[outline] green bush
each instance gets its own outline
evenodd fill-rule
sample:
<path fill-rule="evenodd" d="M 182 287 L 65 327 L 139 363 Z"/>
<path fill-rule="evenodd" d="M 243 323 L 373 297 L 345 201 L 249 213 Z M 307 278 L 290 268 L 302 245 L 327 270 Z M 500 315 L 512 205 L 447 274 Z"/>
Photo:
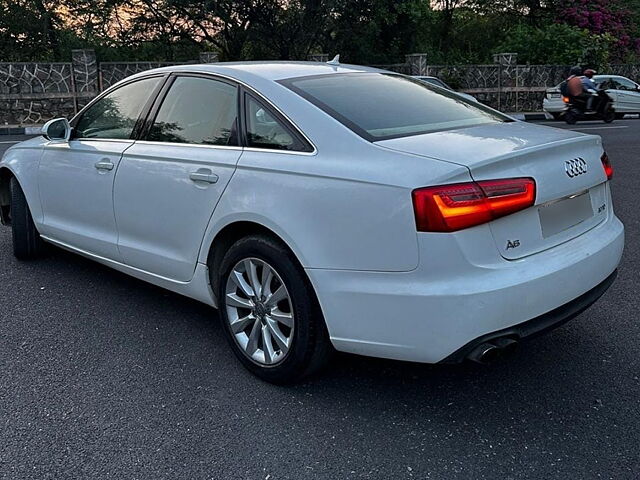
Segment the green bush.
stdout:
<path fill-rule="evenodd" d="M 614 40 L 609 34 L 596 35 L 582 29 L 564 24 L 551 24 L 540 28 L 527 25 L 518 25 L 508 31 L 505 39 L 496 50 L 496 52 L 518 52 L 518 63 L 539 64 L 588 65 L 595 67 L 603 67 L 608 63 L 609 55 L 609 49 Z"/>

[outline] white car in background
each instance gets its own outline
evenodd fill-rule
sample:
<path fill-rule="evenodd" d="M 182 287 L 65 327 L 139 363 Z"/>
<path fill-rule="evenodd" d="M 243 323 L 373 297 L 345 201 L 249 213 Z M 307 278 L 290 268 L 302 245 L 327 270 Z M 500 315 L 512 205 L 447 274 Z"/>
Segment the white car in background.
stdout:
<path fill-rule="evenodd" d="M 452 92 L 454 92 L 458 95 L 466 99 L 471 101 L 478 102 L 478 100 L 473 96 L 469 94 L 462 92 L 457 91 L 453 89 L 447 84 L 443 81 L 437 77 L 431 76 L 412 76 L 415 78 L 431 85 L 434 85 L 438 87 L 443 88 Z"/>
<path fill-rule="evenodd" d="M 616 113 L 618 118 L 622 118 L 626 113 L 640 113 L 640 85 L 633 81 L 625 77 L 616 75 L 594 75 L 593 80 L 599 88 L 605 89 L 613 101 L 613 108 Z M 559 119 L 567 107 L 560 92 L 560 84 L 547 90 L 543 102 L 543 111 L 549 114 L 555 119 Z"/>
<path fill-rule="evenodd" d="M 58 118 L 45 125 L 43 135 L 11 147 L 0 161 L 0 212 L 3 223 L 11 226 L 14 255 L 20 259 L 37 259 L 47 241 L 144 280 L 218 308 L 222 327 L 234 353 L 249 370 L 269 382 L 290 382 L 321 367 L 333 349 L 364 355 L 421 362 L 483 361 L 524 339 L 562 324 L 595 302 L 613 282 L 624 245 L 624 227 L 614 214 L 609 180 L 613 172 L 599 137 L 524 123 L 455 94 L 402 75 L 366 67 L 310 62 L 260 62 L 177 66 L 141 72 L 118 83 L 86 106 L 71 122 Z"/>

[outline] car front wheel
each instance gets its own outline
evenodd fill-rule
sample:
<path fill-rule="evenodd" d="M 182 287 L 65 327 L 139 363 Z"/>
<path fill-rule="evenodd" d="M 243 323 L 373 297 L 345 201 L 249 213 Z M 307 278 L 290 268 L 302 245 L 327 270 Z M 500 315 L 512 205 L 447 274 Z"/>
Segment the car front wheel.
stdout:
<path fill-rule="evenodd" d="M 289 250 L 279 242 L 269 237 L 256 235 L 244 238 L 232 245 L 222 260 L 218 285 L 219 308 L 224 330 L 235 354 L 247 369 L 264 380 L 279 384 L 293 382 L 316 371 L 326 363 L 332 350 L 320 308 L 311 286 L 302 268 Z"/>
<path fill-rule="evenodd" d="M 26 198 L 22 189 L 16 178 L 11 178 L 10 183 L 10 194 L 11 198 L 10 211 L 10 215 L 12 230 L 13 249 L 15 257 L 21 260 L 29 260 L 39 257 L 43 252 L 44 248 L 44 244 L 35 226 Z"/>

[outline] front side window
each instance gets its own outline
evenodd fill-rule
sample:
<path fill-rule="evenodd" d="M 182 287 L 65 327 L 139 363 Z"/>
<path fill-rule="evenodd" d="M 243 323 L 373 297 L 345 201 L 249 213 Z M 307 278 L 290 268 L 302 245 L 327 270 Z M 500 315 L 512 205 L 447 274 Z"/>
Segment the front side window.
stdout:
<path fill-rule="evenodd" d="M 374 141 L 445 130 L 512 121 L 510 118 L 480 104 L 466 100 L 458 95 L 441 89 L 436 89 L 424 82 L 396 74 L 374 73 L 348 73 L 344 74 L 332 74 L 295 78 L 279 81 L 284 85 L 317 106 L 352 130 L 370 141 Z"/>
<path fill-rule="evenodd" d="M 171 86 L 157 114 L 148 136 L 147 140 L 178 143 L 237 146 L 237 118 L 238 98 L 237 87 L 225 82 L 206 78 L 185 76 L 177 78 Z"/>
<path fill-rule="evenodd" d="M 304 145 L 289 128 L 288 128 L 273 114 L 265 106 L 250 95 L 245 95 L 245 102 L 246 121 L 247 141 L 247 146 L 257 148 L 262 148 L 295 151 L 310 151 L 311 149 Z"/>
<path fill-rule="evenodd" d="M 76 124 L 74 131 L 74 138 L 123 139 L 129 139 L 136 123 L 148 99 L 161 80 L 160 76 L 140 80 L 123 86 L 108 94 L 89 107 L 83 114 Z"/>

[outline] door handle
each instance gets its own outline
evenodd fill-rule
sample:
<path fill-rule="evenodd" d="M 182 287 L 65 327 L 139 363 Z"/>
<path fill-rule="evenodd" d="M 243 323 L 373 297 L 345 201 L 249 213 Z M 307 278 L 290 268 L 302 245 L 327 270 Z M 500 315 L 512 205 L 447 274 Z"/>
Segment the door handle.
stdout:
<path fill-rule="evenodd" d="M 105 171 L 110 171 L 114 168 L 114 164 L 109 160 L 107 159 L 103 159 L 95 164 L 95 168 L 98 170 Z"/>
<path fill-rule="evenodd" d="M 198 182 L 203 182 L 213 184 L 217 182 L 219 178 L 219 176 L 213 173 L 208 169 L 200 169 L 195 172 L 190 173 L 189 177 L 191 181 Z"/>

